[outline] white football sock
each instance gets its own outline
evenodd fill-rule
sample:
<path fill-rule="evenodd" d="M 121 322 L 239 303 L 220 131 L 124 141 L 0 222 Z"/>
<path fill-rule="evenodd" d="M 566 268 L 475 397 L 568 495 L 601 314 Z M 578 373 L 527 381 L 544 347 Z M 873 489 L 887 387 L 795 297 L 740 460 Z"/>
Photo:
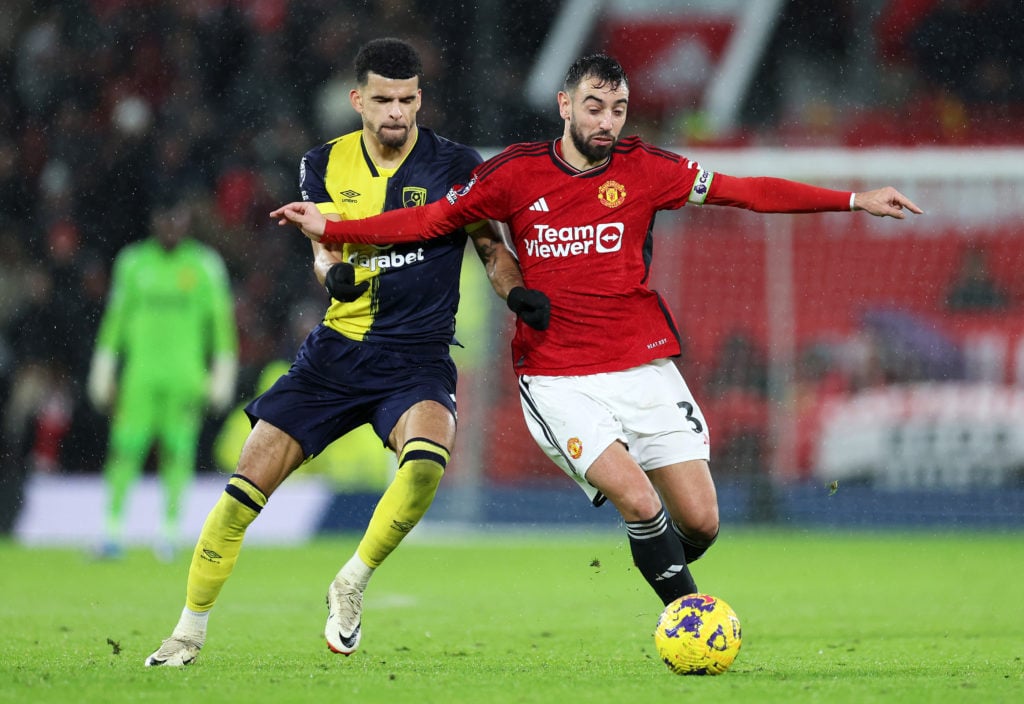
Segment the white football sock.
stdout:
<path fill-rule="evenodd" d="M 354 554 L 344 566 L 342 567 L 337 576 L 343 578 L 351 584 L 357 587 L 360 591 L 364 591 L 374 571 L 375 570 L 364 563 L 358 554 Z"/>

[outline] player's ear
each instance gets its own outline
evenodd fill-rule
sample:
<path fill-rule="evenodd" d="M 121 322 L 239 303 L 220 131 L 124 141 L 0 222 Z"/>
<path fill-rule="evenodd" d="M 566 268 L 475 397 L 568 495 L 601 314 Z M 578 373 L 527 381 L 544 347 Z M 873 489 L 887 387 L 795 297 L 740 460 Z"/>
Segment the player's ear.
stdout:
<path fill-rule="evenodd" d="M 361 95 L 357 89 L 352 89 L 349 96 L 351 105 L 356 112 L 361 114 L 363 110 L 362 109 L 362 99 Z"/>
<path fill-rule="evenodd" d="M 565 91 L 559 91 L 557 98 L 559 108 L 559 112 L 562 119 L 566 120 L 570 119 L 571 113 L 571 98 Z"/>

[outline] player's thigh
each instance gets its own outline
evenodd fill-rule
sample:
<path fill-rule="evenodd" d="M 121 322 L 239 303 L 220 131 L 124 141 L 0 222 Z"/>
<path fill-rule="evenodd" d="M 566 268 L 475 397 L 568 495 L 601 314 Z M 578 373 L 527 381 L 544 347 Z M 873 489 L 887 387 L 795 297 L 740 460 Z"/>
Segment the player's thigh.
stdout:
<path fill-rule="evenodd" d="M 648 471 L 648 476 L 658 491 L 672 520 L 686 532 L 692 534 L 701 533 L 713 535 L 717 532 L 719 520 L 717 493 L 708 464 L 703 458 L 677 463 Z"/>
<path fill-rule="evenodd" d="M 448 355 L 419 357 L 391 352 L 380 360 L 381 378 L 387 382 L 387 390 L 382 392 L 371 415 L 371 423 L 376 433 L 397 453 L 401 453 L 403 445 L 413 438 L 424 438 L 445 447 L 450 452 L 453 448 L 456 429 L 456 373 L 454 363 Z"/>
<path fill-rule="evenodd" d="M 412 438 L 424 438 L 441 445 L 451 452 L 455 441 L 456 423 L 451 409 L 434 400 L 423 400 L 415 403 L 401 415 L 388 437 L 388 445 L 400 452 L 402 447 Z"/>
<path fill-rule="evenodd" d="M 661 509 L 661 501 L 644 472 L 622 443 L 617 441 L 607 447 L 589 467 L 586 473 L 586 480 L 608 498 L 626 521 L 636 521 L 649 519 Z"/>
<path fill-rule="evenodd" d="M 578 480 L 586 476 L 592 464 L 615 442 L 626 443 L 626 437 L 618 420 L 606 404 L 599 401 L 589 387 L 593 379 L 586 377 L 522 376 L 519 381 L 520 400 L 527 428 L 539 447 L 566 472 Z"/>
<path fill-rule="evenodd" d="M 615 375 L 615 393 L 608 403 L 622 421 L 631 451 L 646 470 L 695 459 L 709 459 L 710 437 L 706 420 L 686 382 L 672 361 L 664 358 Z"/>
<path fill-rule="evenodd" d="M 111 452 L 115 454 L 134 456 L 141 456 L 147 452 L 154 437 L 161 404 L 156 393 L 147 387 L 136 384 L 127 384 L 121 389 L 111 424 L 110 436 Z"/>
<path fill-rule="evenodd" d="M 190 469 L 194 467 L 197 446 L 203 415 L 202 401 L 190 395 L 176 398 L 170 397 L 158 419 L 158 431 L 163 463 L 178 465 L 188 465 Z"/>
<path fill-rule="evenodd" d="M 299 443 L 286 432 L 263 420 L 257 420 L 242 449 L 238 464 L 237 473 L 245 477 L 258 487 L 268 498 L 292 471 L 298 467 L 305 459 L 303 451 Z"/>

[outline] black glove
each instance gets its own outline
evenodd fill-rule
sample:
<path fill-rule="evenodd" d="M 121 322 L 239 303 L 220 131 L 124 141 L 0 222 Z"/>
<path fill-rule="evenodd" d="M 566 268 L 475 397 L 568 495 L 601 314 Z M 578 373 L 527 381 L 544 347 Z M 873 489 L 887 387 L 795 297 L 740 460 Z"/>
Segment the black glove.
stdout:
<path fill-rule="evenodd" d="M 509 308 L 514 312 L 529 326 L 537 330 L 545 330 L 549 327 L 551 308 L 549 298 L 542 291 L 520 287 L 515 287 L 509 291 L 506 301 Z"/>
<path fill-rule="evenodd" d="M 325 278 L 325 287 L 333 298 L 342 302 L 349 302 L 357 300 L 369 286 L 369 280 L 355 286 L 355 276 L 354 267 L 348 263 L 340 262 L 332 266 L 328 271 Z"/>

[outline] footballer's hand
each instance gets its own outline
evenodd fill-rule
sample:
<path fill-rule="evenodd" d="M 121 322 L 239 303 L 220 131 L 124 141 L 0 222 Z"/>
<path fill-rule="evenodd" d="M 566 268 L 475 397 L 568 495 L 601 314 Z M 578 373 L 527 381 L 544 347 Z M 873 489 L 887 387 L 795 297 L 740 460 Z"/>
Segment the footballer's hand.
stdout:
<path fill-rule="evenodd" d="M 356 301 L 370 285 L 368 280 L 355 285 L 355 274 L 353 264 L 341 262 L 331 266 L 325 277 L 325 287 L 332 297 L 338 301 L 347 302 Z"/>
<path fill-rule="evenodd" d="M 324 233 L 326 220 L 315 204 L 308 202 L 292 202 L 278 208 L 270 213 L 271 218 L 277 219 L 279 225 L 296 224 L 307 238 L 319 242 Z"/>
<path fill-rule="evenodd" d="M 904 209 L 916 214 L 922 214 L 923 210 L 918 207 L 908 198 L 892 187 L 886 187 L 876 190 L 854 194 L 854 210 L 863 210 L 873 215 L 883 217 L 887 216 L 899 219 L 905 219 Z"/>
<path fill-rule="evenodd" d="M 94 354 L 91 363 L 87 381 L 87 395 L 94 408 L 101 413 L 108 412 L 112 407 L 117 391 L 116 371 L 117 361 L 113 353 L 98 349 Z"/>
<path fill-rule="evenodd" d="M 233 354 L 217 354 L 214 359 L 210 369 L 207 384 L 207 400 L 210 408 L 215 414 L 222 415 L 228 411 L 235 399 L 235 394 L 238 364 L 237 360 Z"/>
<path fill-rule="evenodd" d="M 551 308 L 549 297 L 541 291 L 517 286 L 510 290 L 507 296 L 506 302 L 509 308 L 514 312 L 531 328 L 542 331 L 549 327 Z"/>

